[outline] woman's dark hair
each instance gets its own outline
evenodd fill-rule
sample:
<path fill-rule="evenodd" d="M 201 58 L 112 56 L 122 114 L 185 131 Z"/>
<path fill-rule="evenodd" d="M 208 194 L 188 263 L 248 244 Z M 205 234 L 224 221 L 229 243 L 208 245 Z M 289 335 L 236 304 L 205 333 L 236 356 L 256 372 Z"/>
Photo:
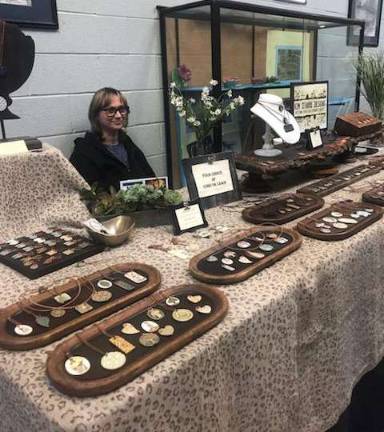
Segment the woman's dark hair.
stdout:
<path fill-rule="evenodd" d="M 127 100 L 123 94 L 119 91 L 113 88 L 105 87 L 95 92 L 91 101 L 88 112 L 88 116 L 91 126 L 91 130 L 95 133 L 102 139 L 102 130 L 98 118 L 100 111 L 108 106 L 111 102 L 113 96 L 118 96 L 120 99 L 122 104 L 128 106 Z M 125 119 L 124 127 L 126 127 L 128 120 L 128 115 Z"/>

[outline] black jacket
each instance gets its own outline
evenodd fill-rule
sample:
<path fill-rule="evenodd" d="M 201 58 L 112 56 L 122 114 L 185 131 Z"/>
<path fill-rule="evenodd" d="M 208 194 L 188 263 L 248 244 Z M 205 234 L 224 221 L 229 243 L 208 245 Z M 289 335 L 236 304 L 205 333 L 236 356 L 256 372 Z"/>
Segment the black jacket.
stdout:
<path fill-rule="evenodd" d="M 128 167 L 123 163 L 110 152 L 101 142 L 99 138 L 95 133 L 87 132 L 84 138 L 77 138 L 75 141 L 75 147 L 70 159 L 70 161 L 87 182 L 91 185 L 96 181 L 102 187 L 107 188 L 112 185 L 117 189 L 120 187 L 119 182 L 122 180 L 149 177 L 155 177 L 155 174 L 142 152 L 125 133 L 121 132 L 118 141 L 123 143 L 127 151 L 128 159 Z"/>

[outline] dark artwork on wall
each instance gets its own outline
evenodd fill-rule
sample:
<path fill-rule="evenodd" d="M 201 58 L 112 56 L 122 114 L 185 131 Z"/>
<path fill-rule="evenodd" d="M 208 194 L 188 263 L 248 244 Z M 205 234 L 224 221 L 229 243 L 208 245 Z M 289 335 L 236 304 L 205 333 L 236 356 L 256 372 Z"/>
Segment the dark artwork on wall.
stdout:
<path fill-rule="evenodd" d="M 349 4 L 348 17 L 359 20 L 365 21 L 364 46 L 378 47 L 379 42 L 380 26 L 383 0 L 349 0 Z M 349 28 L 348 39 L 348 44 L 351 45 L 357 46 L 358 44 L 360 33 L 360 29 L 355 26 L 353 28 Z"/>
<path fill-rule="evenodd" d="M 17 24 L 20 26 L 30 28 L 58 29 L 58 22 L 56 4 L 56 0 L 0 0 L 0 19 Z"/>

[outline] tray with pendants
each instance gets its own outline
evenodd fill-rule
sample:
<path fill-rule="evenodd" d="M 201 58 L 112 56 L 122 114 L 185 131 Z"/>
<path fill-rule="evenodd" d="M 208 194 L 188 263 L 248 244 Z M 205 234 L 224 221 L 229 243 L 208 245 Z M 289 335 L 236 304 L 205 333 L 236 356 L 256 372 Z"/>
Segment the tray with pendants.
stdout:
<path fill-rule="evenodd" d="M 296 192 L 306 194 L 312 194 L 322 197 L 334 192 L 345 187 L 361 180 L 361 179 L 380 172 L 381 168 L 380 166 L 373 166 L 363 164 L 343 172 L 326 178 L 303 187 L 297 190 Z"/>
<path fill-rule="evenodd" d="M 127 262 L 108 267 L 86 276 L 69 278 L 66 283 L 45 290 L 40 288 L 39 293 L 21 299 L 16 303 L 0 310 L 0 347 L 11 350 L 28 350 L 46 345 L 95 321 L 105 317 L 134 302 L 152 293 L 158 289 L 161 280 L 160 273 L 153 267 L 142 263 Z"/>
<path fill-rule="evenodd" d="M 47 374 L 50 380 L 57 389 L 66 394 L 78 397 L 97 396 L 114 390 L 130 381 L 206 332 L 220 322 L 228 311 L 228 302 L 224 294 L 217 289 L 199 284 L 188 284 L 174 287 L 158 292 L 111 317 L 76 334 L 57 346 L 48 356 L 47 367 Z"/>
<path fill-rule="evenodd" d="M 30 235 L 20 237 L 8 240 L 7 242 L 0 244 L 0 262 L 10 267 L 31 279 L 35 279 L 89 257 L 105 250 L 103 245 L 97 244 L 84 237 L 69 231 L 56 227 L 52 227 L 42 231 L 36 232 Z"/>
<path fill-rule="evenodd" d="M 384 184 L 375 187 L 367 191 L 362 194 L 362 200 L 366 202 L 372 203 L 380 206 L 384 206 Z"/>
<path fill-rule="evenodd" d="M 190 260 L 189 269 L 193 276 L 198 280 L 209 283 L 228 284 L 236 283 L 245 280 L 260 271 L 288 255 L 300 247 L 302 240 L 301 236 L 295 231 L 284 227 L 268 226 L 263 226 L 245 231 L 216 245 L 197 255 Z"/>
<path fill-rule="evenodd" d="M 319 212 L 304 219 L 297 224 L 297 229 L 301 234 L 321 240 L 328 241 L 335 241 L 345 239 L 357 233 L 381 218 L 383 214 L 383 210 L 379 207 L 375 205 L 362 202 L 356 202 L 346 201 L 334 204 L 327 208 Z"/>
<path fill-rule="evenodd" d="M 324 200 L 318 196 L 312 195 L 307 195 L 295 193 L 289 193 L 276 198 L 273 198 L 262 203 L 251 207 L 245 208 L 242 213 L 242 217 L 247 221 L 256 224 L 267 223 L 267 222 L 281 225 L 305 215 L 318 209 L 324 205 Z"/>

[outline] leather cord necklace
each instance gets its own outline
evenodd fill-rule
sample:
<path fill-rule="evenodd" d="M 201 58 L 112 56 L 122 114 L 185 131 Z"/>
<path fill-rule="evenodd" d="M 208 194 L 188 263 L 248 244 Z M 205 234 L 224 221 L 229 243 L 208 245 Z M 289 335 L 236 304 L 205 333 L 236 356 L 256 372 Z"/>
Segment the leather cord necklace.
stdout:
<path fill-rule="evenodd" d="M 284 129 L 287 133 L 292 131 L 294 130 L 293 126 L 289 122 L 288 118 L 286 116 L 286 111 L 284 106 L 283 105 L 279 105 L 279 112 L 277 112 L 262 102 L 257 102 L 273 116 L 279 121 L 283 121 L 284 125 Z"/>
<path fill-rule="evenodd" d="M 0 78 L 4 78 L 7 74 L 7 68 L 4 64 L 5 41 L 5 39 L 6 21 L 0 20 L 1 25 L 0 34 Z"/>

